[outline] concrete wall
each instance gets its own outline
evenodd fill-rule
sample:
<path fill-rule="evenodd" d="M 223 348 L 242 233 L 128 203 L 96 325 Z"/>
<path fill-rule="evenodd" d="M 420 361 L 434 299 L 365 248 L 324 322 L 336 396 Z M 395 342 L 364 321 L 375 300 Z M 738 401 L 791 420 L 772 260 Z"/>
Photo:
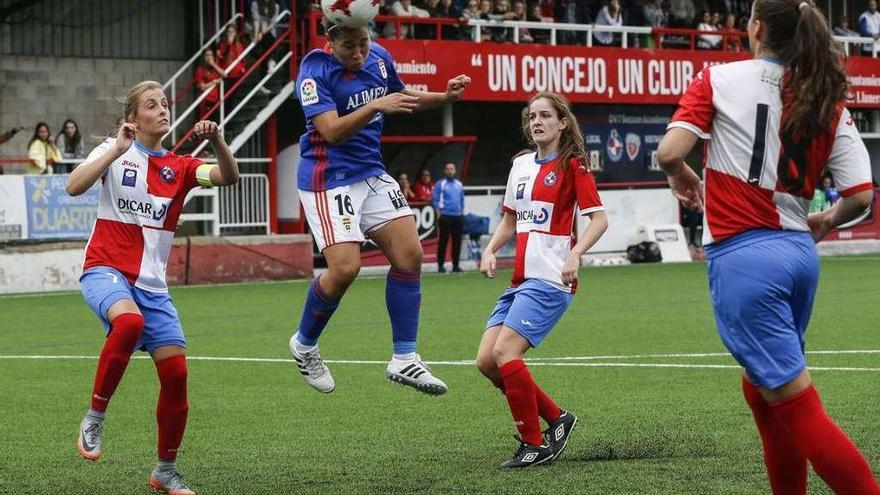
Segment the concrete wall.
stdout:
<path fill-rule="evenodd" d="M 18 125 L 25 126 L 23 130 L 11 140 L 0 146 L 0 156 L 27 156 L 26 146 L 38 121 L 47 122 L 54 137 L 61 129 L 62 124 L 68 117 L 76 120 L 84 137 L 86 154 L 114 128 L 115 122 L 122 112 L 122 105 L 116 101 L 132 85 L 146 79 L 156 80 L 163 83 L 181 67 L 184 61 L 161 61 L 118 59 L 98 59 L 51 57 L 34 57 L 3 55 L 0 59 L 0 133 Z"/>

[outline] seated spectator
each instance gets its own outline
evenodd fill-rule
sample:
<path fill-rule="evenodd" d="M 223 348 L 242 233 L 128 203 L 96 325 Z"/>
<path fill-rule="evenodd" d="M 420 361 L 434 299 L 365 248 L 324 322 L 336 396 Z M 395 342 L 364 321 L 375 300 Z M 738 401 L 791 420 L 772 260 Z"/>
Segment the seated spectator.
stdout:
<path fill-rule="evenodd" d="M 205 118 L 207 113 L 211 106 L 219 101 L 220 96 L 219 85 L 222 82 L 221 77 L 223 70 L 216 64 L 213 50 L 209 48 L 204 51 L 201 64 L 196 68 L 194 76 L 196 86 L 201 94 L 210 88 L 210 92 L 200 104 L 199 109 L 199 113 L 200 119 Z"/>
<path fill-rule="evenodd" d="M 591 22 L 590 15 L 590 0 L 556 0 L 555 4 L 554 19 L 559 23 L 588 24 Z M 585 44 L 585 36 L 583 32 L 557 30 L 557 43 L 570 45 L 579 44 Z"/>
<path fill-rule="evenodd" d="M 838 22 L 833 31 L 834 35 L 838 36 L 853 37 L 858 37 L 859 33 L 850 29 L 849 24 L 849 16 L 841 16 L 838 20 Z"/>
<path fill-rule="evenodd" d="M 540 4 L 535 3 L 527 17 L 526 20 L 530 22 L 545 22 L 549 23 L 553 21 L 552 17 L 544 17 Z M 550 43 L 550 31 L 536 28 L 529 29 L 529 34 L 534 43 Z"/>
<path fill-rule="evenodd" d="M 61 153 L 51 139 L 51 134 L 48 125 L 44 122 L 39 122 L 36 126 L 32 137 L 28 144 L 28 158 L 31 160 L 26 169 L 26 174 L 50 174 L 54 173 L 54 164 L 62 160 Z"/>
<path fill-rule="evenodd" d="M 872 54 L 878 39 L 880 39 L 880 13 L 877 8 L 877 0 L 869 0 L 868 5 L 868 9 L 862 13 L 859 19 L 859 32 L 861 36 L 874 38 L 874 43 L 867 43 L 863 45 L 862 50 L 863 54 Z"/>
<path fill-rule="evenodd" d="M 596 19 L 596 25 L 607 26 L 623 26 L 622 11 L 619 0 L 609 0 L 599 12 Z M 611 32 L 607 32 L 593 31 L 593 37 L 597 43 L 604 46 L 610 46 L 614 44 L 615 40 L 615 34 Z"/>
<path fill-rule="evenodd" d="M 725 23 L 721 31 L 724 35 L 723 40 L 723 50 L 728 51 L 734 51 L 739 52 L 744 50 L 742 39 L 742 32 L 736 26 L 736 17 L 734 13 L 730 13 L 725 16 Z"/>
<path fill-rule="evenodd" d="M 700 33 L 697 38 L 697 46 L 699 49 L 712 50 L 720 49 L 721 40 L 722 36 L 705 33 Z M 711 24 L 711 15 L 708 11 L 704 11 L 701 17 L 702 21 L 697 27 L 698 30 L 708 32 L 713 31 L 717 31 L 717 28 Z"/>
<path fill-rule="evenodd" d="M 418 202 L 431 202 L 433 195 L 434 183 L 432 180 L 431 173 L 426 167 L 419 171 L 419 178 L 414 187 L 413 188 L 414 196 L 413 201 Z"/>
<path fill-rule="evenodd" d="M 478 0 L 469 0 L 466 7 L 459 16 L 459 20 L 462 24 L 459 30 L 459 37 L 460 39 L 472 41 L 473 40 L 475 28 L 472 26 L 468 26 L 467 23 L 470 19 L 479 19 L 481 14 L 480 9 L 480 5 Z"/>
<path fill-rule="evenodd" d="M 397 181 L 405 198 L 408 203 L 414 200 L 415 195 L 412 189 L 407 173 L 403 171 L 399 171 L 397 174 Z"/>
<path fill-rule="evenodd" d="M 77 124 L 73 119 L 67 119 L 63 125 L 62 131 L 56 136 L 55 143 L 62 155 L 63 159 L 68 160 L 83 159 L 85 156 L 81 134 Z"/>
<path fill-rule="evenodd" d="M 411 5 L 411 0 L 397 0 L 390 6 L 389 15 L 401 17 L 415 17 L 426 18 L 430 16 L 429 12 Z M 398 23 L 392 22 L 387 22 L 383 31 L 384 38 L 401 39 L 412 37 L 412 25 L 408 24 L 399 24 L 400 28 L 399 33 L 397 30 Z"/>
<path fill-rule="evenodd" d="M 692 0 L 669 0 L 669 26 L 673 28 L 693 28 L 696 14 L 696 10 Z"/>

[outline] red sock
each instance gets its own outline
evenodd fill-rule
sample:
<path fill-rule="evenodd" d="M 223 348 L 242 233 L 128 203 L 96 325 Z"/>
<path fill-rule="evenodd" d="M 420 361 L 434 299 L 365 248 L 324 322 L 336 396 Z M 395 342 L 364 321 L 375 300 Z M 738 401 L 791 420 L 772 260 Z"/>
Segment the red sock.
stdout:
<path fill-rule="evenodd" d="M 534 445 L 540 445 L 544 443 L 540 428 L 535 390 L 536 386 L 523 360 L 517 359 L 506 363 L 499 368 L 504 385 L 505 395 L 517 428 L 524 442 Z"/>
<path fill-rule="evenodd" d="M 539 416 L 545 420 L 549 425 L 559 419 L 561 412 L 559 408 L 552 400 L 539 386 L 535 385 L 535 394 Z"/>
<path fill-rule="evenodd" d="M 839 428 L 827 414 L 814 387 L 810 387 L 787 399 L 771 404 L 773 412 L 791 433 L 794 439 L 816 472 L 835 493 L 851 495 L 871 494 L 880 495 L 880 489 L 868 463 L 849 437 Z"/>
<path fill-rule="evenodd" d="M 102 349 L 99 359 L 94 382 L 91 408 L 96 411 L 104 412 L 124 373 L 139 338 L 143 330 L 144 320 L 142 315 L 135 313 L 123 313 L 115 318 L 111 324 L 111 330 Z"/>
<path fill-rule="evenodd" d="M 807 460 L 789 432 L 774 414 L 769 403 L 762 397 L 758 389 L 744 377 L 742 383 L 742 388 L 745 399 L 752 411 L 762 442 L 765 462 L 772 493 L 776 495 L 805 495 L 807 488 Z"/>
<path fill-rule="evenodd" d="M 172 461 L 176 459 L 178 449 L 182 441 L 186 425 L 188 412 L 187 389 L 187 369 L 185 355 L 176 355 L 156 363 L 156 367 L 160 382 L 160 389 L 157 407 L 158 439 L 158 456 L 160 460 Z"/>

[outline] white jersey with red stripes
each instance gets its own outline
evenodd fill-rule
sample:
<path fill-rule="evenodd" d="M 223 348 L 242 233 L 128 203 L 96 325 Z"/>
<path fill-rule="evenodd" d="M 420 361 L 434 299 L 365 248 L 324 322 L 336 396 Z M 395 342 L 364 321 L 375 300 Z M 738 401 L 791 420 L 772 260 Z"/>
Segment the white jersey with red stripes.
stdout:
<path fill-rule="evenodd" d="M 170 152 L 152 150 L 136 141 L 127 151 L 110 165 L 103 176 L 96 222 L 86 248 L 83 270 L 98 266 L 112 267 L 123 273 L 131 284 L 145 290 L 157 292 L 167 292 L 165 273 L 174 233 L 187 193 L 205 181 L 211 165 L 199 170 L 202 161 L 188 155 L 178 156 Z M 93 161 L 115 146 L 115 139 L 109 138 L 91 152 L 85 162 Z"/>
<path fill-rule="evenodd" d="M 558 157 L 545 161 L 536 159 L 536 153 L 528 153 L 514 159 L 507 185 L 503 206 L 504 211 L 516 214 L 516 246 L 515 263 L 511 286 L 516 287 L 527 279 L 539 279 L 563 291 L 574 293 L 577 285 L 566 286 L 562 280 L 562 269 L 575 241 L 573 234 L 576 210 L 582 215 L 604 209 L 598 194 L 594 178 L 585 165 L 581 165 L 574 159 L 563 173 L 557 171 Z"/>
<path fill-rule="evenodd" d="M 828 130 L 806 144 L 782 131 L 784 116 L 781 89 L 787 71 L 774 59 L 759 58 L 751 60 L 707 67 L 698 74 L 681 100 L 668 128 L 683 128 L 708 141 L 704 171 L 705 206 L 703 243 L 708 245 L 748 230 L 764 229 L 808 231 L 807 218 L 809 203 L 823 170 L 828 169 L 843 197 L 872 189 L 872 180 L 869 156 L 848 111 L 841 105 Z"/>

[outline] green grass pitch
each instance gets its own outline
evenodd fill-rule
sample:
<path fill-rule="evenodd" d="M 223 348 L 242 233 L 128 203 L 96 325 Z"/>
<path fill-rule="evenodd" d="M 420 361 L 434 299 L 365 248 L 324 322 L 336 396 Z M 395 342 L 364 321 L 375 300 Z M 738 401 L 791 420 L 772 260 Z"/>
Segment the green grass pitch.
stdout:
<path fill-rule="evenodd" d="M 496 467 L 515 451 L 514 430 L 505 401 L 467 360 L 472 362 L 485 320 L 510 273 L 486 281 L 477 274 L 424 276 L 420 352 L 437 374 L 451 386 L 448 395 L 435 399 L 388 383 L 384 376 L 391 343 L 382 278 L 364 278 L 354 283 L 321 340 L 321 348 L 337 381 L 337 391 L 325 396 L 310 389 L 299 376 L 286 349 L 308 285 L 302 282 L 176 288 L 171 291 L 182 319 L 192 357 L 249 357 L 266 361 L 190 360 L 190 420 L 178 464 L 186 479 L 200 494 L 381 493 L 769 494 L 757 434 L 739 390 L 739 373 L 717 337 L 709 304 L 704 264 L 584 268 L 574 304 L 544 345 L 528 354 L 536 380 L 560 405 L 577 413 L 581 420 L 564 455 L 554 465 L 512 472 Z M 148 359 L 134 359 L 108 411 L 103 458 L 95 464 L 79 459 L 74 446 L 77 426 L 88 404 L 95 362 L 104 338 L 99 324 L 77 293 L 0 298 L 0 355 L 0 395 L 3 399 L 0 433 L 0 493 L 93 494 L 145 494 L 155 455 L 155 401 L 158 385 L 153 366 Z M 876 472 L 880 467 L 880 261 L 877 257 L 823 258 L 820 288 L 808 337 L 808 351 L 876 351 L 851 353 L 817 352 L 807 357 L 828 410 L 863 450 Z M 830 493 L 812 473 L 809 493 Z M 85 359 L 11 358 L 7 356 L 93 356 Z"/>

